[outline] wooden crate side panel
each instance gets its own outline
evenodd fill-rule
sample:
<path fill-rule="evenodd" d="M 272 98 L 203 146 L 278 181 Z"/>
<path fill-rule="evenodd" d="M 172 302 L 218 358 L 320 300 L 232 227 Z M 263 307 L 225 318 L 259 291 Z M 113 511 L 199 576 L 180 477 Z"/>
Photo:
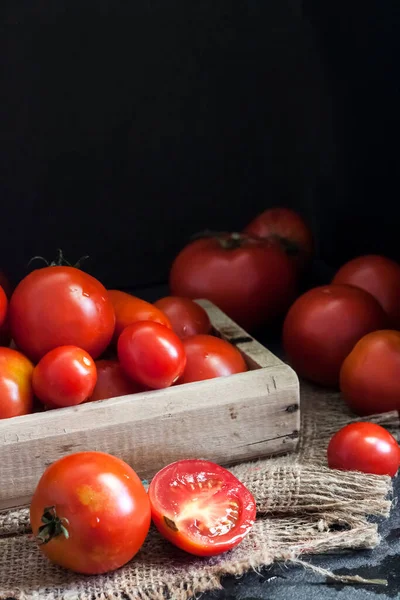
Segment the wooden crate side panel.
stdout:
<path fill-rule="evenodd" d="M 165 464 L 182 458 L 201 457 L 226 465 L 236 462 L 289 451 L 296 447 L 299 430 L 299 385 L 294 372 L 285 365 L 271 369 L 263 369 L 216 380 L 196 383 L 164 390 L 120 398 L 14 419 L 0 423 L 0 473 L 2 485 L 0 495 L 0 509 L 27 503 L 45 467 L 67 453 L 85 450 L 100 450 L 117 455 L 131 464 L 142 478 L 148 479 Z"/>

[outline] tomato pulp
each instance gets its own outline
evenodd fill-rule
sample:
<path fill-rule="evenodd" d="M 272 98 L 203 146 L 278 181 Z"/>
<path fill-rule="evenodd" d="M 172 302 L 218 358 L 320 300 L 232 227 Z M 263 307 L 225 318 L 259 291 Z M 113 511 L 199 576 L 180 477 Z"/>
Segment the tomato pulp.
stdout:
<path fill-rule="evenodd" d="M 82 452 L 62 457 L 47 468 L 40 480 L 33 496 L 30 509 L 30 518 L 33 533 L 39 544 L 40 550 L 53 562 L 65 568 L 84 574 L 99 574 L 117 569 L 131 560 L 141 547 L 148 533 L 151 517 L 148 496 L 140 480 L 133 469 L 123 461 L 113 456 L 98 452 Z"/>
<path fill-rule="evenodd" d="M 252 528 L 256 515 L 256 506 L 253 496 L 241 482 L 229 471 L 213 463 L 203 460 L 183 460 L 168 465 L 155 476 L 149 487 L 149 497 L 153 522 L 163 536 L 181 549 L 198 556 L 211 556 L 227 551 L 239 544 Z"/>

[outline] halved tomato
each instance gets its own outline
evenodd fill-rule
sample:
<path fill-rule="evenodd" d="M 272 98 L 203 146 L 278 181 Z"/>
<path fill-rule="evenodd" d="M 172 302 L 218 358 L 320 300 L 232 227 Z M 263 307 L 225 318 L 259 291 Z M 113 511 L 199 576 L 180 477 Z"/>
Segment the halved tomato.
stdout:
<path fill-rule="evenodd" d="M 250 530 L 256 518 L 256 506 L 254 498 L 247 488 L 229 471 L 209 461 L 188 459 L 176 462 L 169 465 L 156 474 L 149 487 L 149 496 L 153 522 L 161 534 L 173 544 L 189 553 L 199 556 L 210 556 L 222 553 L 238 545 Z"/>

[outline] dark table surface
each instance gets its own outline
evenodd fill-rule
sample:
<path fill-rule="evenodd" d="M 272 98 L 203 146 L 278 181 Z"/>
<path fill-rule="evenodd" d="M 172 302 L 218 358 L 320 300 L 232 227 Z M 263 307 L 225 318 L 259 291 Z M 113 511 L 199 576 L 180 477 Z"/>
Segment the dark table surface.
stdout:
<path fill-rule="evenodd" d="M 227 577 L 223 580 L 223 590 L 203 594 L 200 600 L 290 600 L 296 595 L 298 600 L 330 599 L 357 600 L 400 598 L 400 504 L 398 500 L 400 493 L 400 476 L 394 481 L 393 505 L 390 518 L 379 522 L 379 528 L 382 539 L 380 544 L 375 549 L 336 554 L 307 556 L 304 560 L 337 574 L 348 575 L 358 575 L 367 579 L 386 579 L 389 585 L 353 585 L 331 582 L 301 567 L 286 566 L 278 563 L 264 569 L 259 573 L 251 572 L 239 578 Z M 279 323 L 274 330 L 261 331 L 253 335 L 276 354 L 281 354 L 279 344 L 280 330 Z M 166 285 L 161 285 L 133 292 L 151 302 L 169 293 Z M 329 274 L 319 268 L 317 277 L 306 286 L 322 283 L 329 279 Z"/>

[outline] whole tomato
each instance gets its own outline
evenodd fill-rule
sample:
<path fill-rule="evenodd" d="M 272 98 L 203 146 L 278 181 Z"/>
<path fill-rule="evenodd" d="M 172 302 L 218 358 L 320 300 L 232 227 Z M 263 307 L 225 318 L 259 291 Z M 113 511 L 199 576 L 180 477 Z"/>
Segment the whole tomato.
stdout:
<path fill-rule="evenodd" d="M 363 337 L 354 347 L 343 363 L 340 373 L 340 389 L 345 400 L 353 412 L 359 415 L 375 414 L 395 410 L 400 410 L 400 333 L 396 331 L 384 330 L 371 333 Z"/>
<path fill-rule="evenodd" d="M 400 328 L 400 265 L 394 261 L 385 257 L 377 255 L 366 255 L 353 259 L 341 267 L 333 279 L 333 283 L 354 285 L 370 293 L 381 305 L 389 317 L 389 326 L 395 328 Z"/>
<path fill-rule="evenodd" d="M 181 460 L 167 466 L 155 475 L 149 487 L 149 495 L 153 522 L 161 534 L 174 545 L 189 553 L 199 556 L 212 556 L 228 551 L 239 544 L 252 528 L 256 517 L 256 503 L 251 493 L 231 472 L 216 464 L 203 460 Z"/>
<path fill-rule="evenodd" d="M 10 282 L 9 278 L 7 276 L 4 272 L 4 271 L 0 270 L 0 285 L 3 289 L 6 295 L 8 300 L 10 299 L 13 291 L 13 287 Z"/>
<path fill-rule="evenodd" d="M 122 367 L 128 376 L 134 381 L 143 386 L 154 389 L 167 388 L 179 379 L 185 369 L 186 359 L 183 343 L 173 331 L 165 326 L 153 321 L 139 321 L 125 328 L 118 339 L 118 357 Z"/>
<path fill-rule="evenodd" d="M 151 516 L 148 496 L 138 476 L 130 466 L 121 460 L 111 455 L 98 452 L 81 452 L 60 458 L 48 467 L 42 476 L 34 493 L 30 508 L 30 519 L 33 533 L 39 544 L 40 550 L 53 562 L 65 568 L 84 574 L 99 574 L 118 569 L 132 559 L 141 547 L 148 533 Z"/>
<path fill-rule="evenodd" d="M 98 357 L 108 345 L 114 332 L 115 316 L 112 304 L 104 287 L 98 280 L 76 268 L 67 266 L 49 266 L 32 272 L 22 280 L 16 288 L 11 299 L 9 309 L 9 317 L 12 336 L 19 349 L 35 362 L 39 361 L 47 352 L 59 346 L 68 345 L 75 345 L 85 350 L 94 358 Z"/>
<path fill-rule="evenodd" d="M 395 476 L 400 466 L 400 449 L 398 443 L 388 431 L 377 424 L 364 422 L 350 424 L 341 429 L 332 437 L 327 450 L 329 467 L 334 469 L 358 471 L 373 474 Z"/>
<path fill-rule="evenodd" d="M 29 359 L 16 350 L 4 347 L 0 347 L 0 419 L 23 415 L 31 413 L 33 409 L 33 401 L 32 378 L 34 366 Z"/>
<path fill-rule="evenodd" d="M 34 369 L 32 383 L 35 396 L 45 405 L 51 407 L 63 407 L 77 405 L 88 399 L 93 392 L 97 378 L 96 366 L 90 355 L 85 351 L 75 346 L 60 346 L 47 353 L 39 362 Z"/>
<path fill-rule="evenodd" d="M 209 335 L 197 335 L 185 339 L 183 342 L 186 356 L 186 366 L 183 374 L 179 381 L 180 384 L 210 379 L 230 375 L 247 371 L 247 366 L 239 350 L 225 340 Z"/>
<path fill-rule="evenodd" d="M 300 376 L 322 385 L 337 386 L 339 382 L 339 373 L 343 362 L 354 346 L 364 335 L 385 326 L 387 317 L 379 304 L 370 294 L 352 286 L 340 285 L 328 285 L 315 288 L 307 292 L 297 299 L 288 312 L 283 326 L 283 346 L 290 363 Z"/>
<path fill-rule="evenodd" d="M 7 297 L 2 287 L 0 285 L 0 326 L 1 328 L 6 320 L 7 314 L 8 302 Z"/>
<path fill-rule="evenodd" d="M 105 359 L 96 361 L 97 375 L 97 381 L 94 389 L 88 401 L 94 401 L 107 399 L 137 393 L 143 391 L 143 387 L 131 380 L 125 373 L 120 364 L 117 360 L 108 360 Z"/>
<path fill-rule="evenodd" d="M 299 214 L 292 210 L 287 208 L 273 208 L 266 210 L 255 218 L 244 230 L 245 233 L 259 237 L 278 241 L 300 270 L 304 268 L 310 261 L 313 255 L 314 247 L 313 236 L 311 230 L 304 220 Z"/>
<path fill-rule="evenodd" d="M 162 311 L 170 320 L 173 330 L 181 339 L 198 334 L 208 334 L 211 330 L 211 323 L 207 313 L 203 308 L 192 300 L 188 298 L 173 296 L 169 296 L 155 301 L 154 305 Z"/>
<path fill-rule="evenodd" d="M 199 239 L 191 243 L 182 250 L 173 263 L 170 274 L 169 282 L 172 295 L 193 298 L 206 298 L 215 304 L 246 330 L 253 330 L 258 326 L 268 322 L 285 312 L 295 295 L 297 277 L 293 264 L 279 245 L 252 238 L 244 234 L 230 233 Z"/>
<path fill-rule="evenodd" d="M 115 312 L 116 318 L 114 337 L 114 342 L 116 343 L 121 333 L 127 326 L 140 321 L 154 321 L 172 329 L 172 326 L 167 316 L 158 308 L 154 305 L 130 294 L 117 290 L 109 290 L 108 294 L 113 306 Z"/>

